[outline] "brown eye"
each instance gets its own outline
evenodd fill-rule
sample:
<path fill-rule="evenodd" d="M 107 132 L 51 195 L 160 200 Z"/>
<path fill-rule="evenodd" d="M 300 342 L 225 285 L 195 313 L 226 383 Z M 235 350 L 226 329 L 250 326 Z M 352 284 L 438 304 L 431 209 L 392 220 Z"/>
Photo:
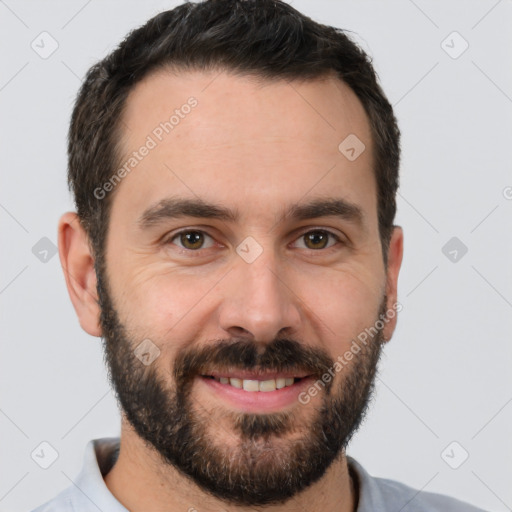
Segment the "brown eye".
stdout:
<path fill-rule="evenodd" d="M 305 248 L 315 250 L 324 249 L 330 247 L 340 240 L 337 236 L 330 232 L 325 230 L 312 230 L 302 235 L 299 239 L 304 241 Z"/>
<path fill-rule="evenodd" d="M 213 241 L 210 236 L 205 233 L 201 231 L 193 230 L 188 230 L 176 234 L 170 241 L 181 247 L 185 249 L 192 250 L 196 250 L 213 246 L 211 242 L 207 247 L 206 246 L 208 238 Z"/>
<path fill-rule="evenodd" d="M 202 233 L 193 231 L 192 232 L 188 232 L 180 234 L 180 240 L 183 246 L 188 249 L 200 249 L 204 242 L 204 238 Z"/>

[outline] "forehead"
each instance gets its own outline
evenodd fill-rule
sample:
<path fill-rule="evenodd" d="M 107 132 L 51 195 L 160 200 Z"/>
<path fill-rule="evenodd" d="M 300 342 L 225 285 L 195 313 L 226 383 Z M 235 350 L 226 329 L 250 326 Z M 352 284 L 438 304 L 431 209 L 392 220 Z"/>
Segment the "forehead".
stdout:
<path fill-rule="evenodd" d="M 134 216 L 150 204 L 166 197 L 178 195 L 228 203 L 242 212 L 260 207 L 268 213 L 269 207 L 296 203 L 301 197 L 340 196 L 359 203 L 363 210 L 375 210 L 376 190 L 373 173 L 372 144 L 368 119 L 361 103 L 348 86 L 334 77 L 305 81 L 283 80 L 267 81 L 247 76 L 238 76 L 222 71 L 200 72 L 163 70 L 151 75 L 138 84 L 128 96 L 123 114 L 120 167 L 130 161 L 133 165 L 125 166 L 128 172 L 116 192 L 120 202 L 127 202 L 131 207 L 125 214 Z M 351 160 L 340 149 L 340 143 L 347 139 L 352 142 L 354 135 L 366 148 L 357 159 Z M 150 147 L 143 157 L 132 157 L 144 146 Z"/>

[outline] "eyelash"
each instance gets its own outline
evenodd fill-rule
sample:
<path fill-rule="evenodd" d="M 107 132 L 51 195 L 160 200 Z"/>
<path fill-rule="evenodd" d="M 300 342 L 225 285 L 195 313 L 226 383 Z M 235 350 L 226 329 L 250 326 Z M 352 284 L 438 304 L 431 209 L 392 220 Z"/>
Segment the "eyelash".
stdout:
<path fill-rule="evenodd" d="M 314 228 L 303 232 L 295 239 L 295 241 L 299 240 L 309 233 L 318 232 L 324 233 L 333 238 L 336 243 L 325 248 L 317 249 L 308 249 L 306 246 L 305 250 L 314 253 L 326 252 L 330 249 L 334 248 L 337 244 L 341 244 L 345 245 L 345 242 L 337 235 L 329 230 L 322 228 Z M 164 243 L 164 245 L 173 244 L 173 241 L 181 235 L 187 233 L 200 233 L 213 240 L 213 237 L 203 230 L 197 229 L 185 229 L 172 234 Z M 198 253 L 197 256 L 199 256 L 202 250 L 206 250 L 211 247 L 205 249 L 201 248 L 195 250 L 179 246 L 177 246 L 180 252 L 189 254 Z"/>

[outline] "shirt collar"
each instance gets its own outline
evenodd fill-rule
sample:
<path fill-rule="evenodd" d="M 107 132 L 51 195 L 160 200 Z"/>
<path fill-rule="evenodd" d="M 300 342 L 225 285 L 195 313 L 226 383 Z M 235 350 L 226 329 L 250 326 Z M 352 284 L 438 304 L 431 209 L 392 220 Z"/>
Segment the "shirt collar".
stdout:
<path fill-rule="evenodd" d="M 85 449 L 84 461 L 82 470 L 76 480 L 75 484 L 79 491 L 94 505 L 100 510 L 112 512 L 129 512 L 114 496 L 107 487 L 103 478 L 113 466 L 119 452 L 120 440 L 117 436 L 110 438 L 106 438 L 96 439 L 89 441 Z"/>

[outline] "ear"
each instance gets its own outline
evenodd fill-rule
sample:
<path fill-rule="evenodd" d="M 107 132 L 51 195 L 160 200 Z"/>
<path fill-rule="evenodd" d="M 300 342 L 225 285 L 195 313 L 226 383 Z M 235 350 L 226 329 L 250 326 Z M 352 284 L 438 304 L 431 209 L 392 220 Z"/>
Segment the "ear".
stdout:
<path fill-rule="evenodd" d="M 394 226 L 393 232 L 390 241 L 388 251 L 388 261 L 386 283 L 387 306 L 388 316 L 388 320 L 385 324 L 383 331 L 384 340 L 389 341 L 391 338 L 396 326 L 398 313 L 402 308 L 397 302 L 397 285 L 398 277 L 401 266 L 403 254 L 403 229 L 399 226 Z"/>
<path fill-rule="evenodd" d="M 99 337 L 102 335 L 99 321 L 100 313 L 99 300 L 96 287 L 97 280 L 94 265 L 94 259 L 89 247 L 89 238 L 82 226 L 76 213 L 72 212 L 67 212 L 60 218 L 58 228 L 58 237 L 59 255 L 64 274 L 69 295 L 79 320 L 81 327 L 90 335 Z"/>

